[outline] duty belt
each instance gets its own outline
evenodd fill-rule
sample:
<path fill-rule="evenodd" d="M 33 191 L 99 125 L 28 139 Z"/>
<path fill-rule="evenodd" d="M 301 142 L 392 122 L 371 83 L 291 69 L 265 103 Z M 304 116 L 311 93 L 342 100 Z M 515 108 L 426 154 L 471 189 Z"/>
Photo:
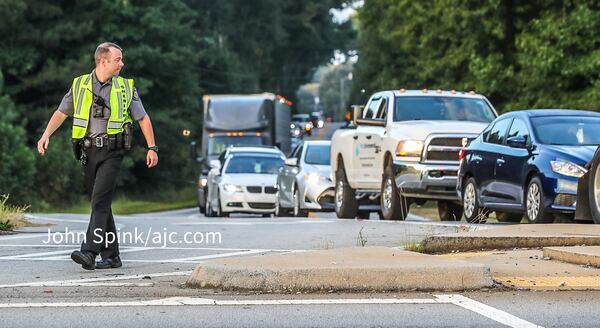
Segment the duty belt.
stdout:
<path fill-rule="evenodd" d="M 122 144 L 122 139 L 116 135 L 114 136 L 108 136 L 86 137 L 83 140 L 83 145 L 85 148 L 89 148 L 93 146 L 99 148 L 108 147 L 111 149 L 121 149 L 123 145 L 118 145 L 120 140 Z"/>

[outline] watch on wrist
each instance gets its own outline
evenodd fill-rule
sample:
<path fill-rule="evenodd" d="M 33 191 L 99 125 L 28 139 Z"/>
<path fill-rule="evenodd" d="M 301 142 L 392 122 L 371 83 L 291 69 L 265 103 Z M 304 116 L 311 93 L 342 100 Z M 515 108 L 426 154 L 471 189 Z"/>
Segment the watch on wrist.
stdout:
<path fill-rule="evenodd" d="M 158 154 L 159 150 L 158 146 L 152 146 L 147 148 L 149 149 L 147 150 L 152 150 Z"/>

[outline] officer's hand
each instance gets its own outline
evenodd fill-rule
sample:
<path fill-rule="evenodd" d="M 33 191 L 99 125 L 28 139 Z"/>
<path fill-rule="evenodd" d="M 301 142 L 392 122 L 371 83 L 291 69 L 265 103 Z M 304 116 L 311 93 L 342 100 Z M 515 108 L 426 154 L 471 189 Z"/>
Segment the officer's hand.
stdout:
<path fill-rule="evenodd" d="M 43 135 L 39 140 L 37 144 L 37 149 L 38 151 L 42 156 L 45 155 L 45 151 L 48 147 L 49 143 L 49 137 Z"/>
<path fill-rule="evenodd" d="M 148 150 L 147 155 L 147 164 L 148 168 L 150 168 L 155 167 L 158 163 L 158 156 L 156 152 L 152 150 Z"/>

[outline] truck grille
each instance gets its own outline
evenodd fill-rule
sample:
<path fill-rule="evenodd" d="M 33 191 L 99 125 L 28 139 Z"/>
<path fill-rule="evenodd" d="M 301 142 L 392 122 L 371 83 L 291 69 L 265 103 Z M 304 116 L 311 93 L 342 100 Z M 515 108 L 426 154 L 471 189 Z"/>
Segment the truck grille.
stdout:
<path fill-rule="evenodd" d="M 435 136 L 429 139 L 429 143 L 426 145 L 423 160 L 425 162 L 450 162 L 458 164 L 458 158 L 459 152 L 462 147 L 462 139 L 466 137 L 470 143 L 476 136 Z"/>
<path fill-rule="evenodd" d="M 247 186 L 246 188 L 249 193 L 262 193 L 262 187 L 260 186 Z"/>

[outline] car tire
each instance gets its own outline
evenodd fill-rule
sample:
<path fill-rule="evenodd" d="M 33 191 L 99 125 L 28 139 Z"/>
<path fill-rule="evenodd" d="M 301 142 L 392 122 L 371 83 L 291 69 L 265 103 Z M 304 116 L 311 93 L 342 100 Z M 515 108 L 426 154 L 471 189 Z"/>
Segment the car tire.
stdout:
<path fill-rule="evenodd" d="M 335 205 L 335 211 L 338 218 L 354 219 L 357 215 L 358 205 L 356 198 L 355 190 L 351 188 L 348 183 L 344 169 L 340 168 L 336 173 Z"/>
<path fill-rule="evenodd" d="M 600 192 L 600 153 L 596 151 L 589 170 L 588 185 L 588 195 L 582 195 L 579 197 L 589 197 L 589 206 L 592 218 L 594 223 L 600 224 L 600 204 L 599 200 Z"/>
<path fill-rule="evenodd" d="M 284 217 L 289 215 L 289 210 L 284 208 L 280 206 L 279 197 L 278 193 L 277 196 L 277 198 L 275 206 L 275 211 L 274 215 L 277 217 Z"/>
<path fill-rule="evenodd" d="M 410 207 L 410 205 L 405 197 L 400 194 L 396 185 L 394 173 L 392 167 L 388 165 L 384 170 L 383 178 L 382 181 L 380 197 L 381 213 L 380 217 L 384 220 L 405 220 L 408 214 Z"/>
<path fill-rule="evenodd" d="M 510 223 L 510 222 L 514 223 L 518 223 L 522 220 L 523 216 L 523 213 L 513 213 L 509 212 L 495 211 L 496 217 L 496 219 L 500 222 Z"/>
<path fill-rule="evenodd" d="M 437 201 L 438 210 L 438 214 L 441 221 L 460 221 L 463 215 L 463 207 L 459 204 L 455 202 L 451 201 Z"/>
<path fill-rule="evenodd" d="M 307 217 L 308 215 L 308 211 L 300 208 L 300 200 L 299 191 L 296 185 L 294 185 L 293 190 L 293 197 L 294 205 L 293 212 L 293 216 L 298 217 Z"/>
<path fill-rule="evenodd" d="M 470 177 L 464 185 L 462 194 L 463 210 L 463 215 L 467 222 L 472 223 L 481 223 L 486 221 L 490 212 L 480 206 L 480 202 L 477 195 L 477 190 L 475 178 Z"/>
<path fill-rule="evenodd" d="M 546 212 L 545 205 L 545 200 L 542 187 L 541 181 L 538 176 L 534 176 L 530 181 L 526 190 L 525 198 L 526 208 L 526 216 L 530 224 L 531 223 L 551 223 L 553 220 L 553 216 L 549 213 Z"/>

